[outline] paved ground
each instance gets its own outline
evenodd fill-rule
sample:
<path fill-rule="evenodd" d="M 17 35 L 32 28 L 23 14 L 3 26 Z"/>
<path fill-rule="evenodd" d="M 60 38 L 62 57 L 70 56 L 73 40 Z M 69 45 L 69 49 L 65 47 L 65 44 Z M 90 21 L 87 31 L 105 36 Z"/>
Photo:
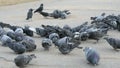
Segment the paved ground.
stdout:
<path fill-rule="evenodd" d="M 66 24 L 70 25 L 72 27 L 79 25 L 84 22 L 87 21 L 91 22 L 90 21 L 90 17 L 99 15 L 103 12 L 110 14 L 114 13 L 115 14 L 120 14 L 120 7 L 119 9 L 120 3 L 119 5 L 120 1 L 118 0 L 96 0 L 42 0 L 34 2 L 33 2 L 15 5 L 10 6 L 0 7 L 0 21 L 2 21 L 6 23 L 9 23 L 13 25 L 18 25 L 20 26 L 29 25 L 33 27 L 40 27 L 41 24 L 60 25 L 61 27 Z M 89 65 L 86 60 L 84 54 L 82 50 L 77 49 L 73 50 L 70 54 L 66 55 L 62 55 L 58 50 L 58 49 L 54 47 L 54 45 L 51 47 L 49 51 L 44 51 L 44 50 L 41 46 L 41 42 L 42 38 L 38 36 L 38 38 L 34 37 L 35 40 L 37 45 L 37 49 L 33 52 L 29 53 L 25 53 L 25 54 L 29 54 L 33 53 L 36 54 L 37 58 L 30 63 L 26 68 L 93 68 L 93 66 Z M 89 46 L 95 48 L 100 54 L 101 58 L 100 63 L 99 65 L 94 67 L 95 68 L 120 68 L 119 61 L 120 63 L 120 52 L 117 52 L 113 50 L 105 40 L 101 39 L 98 44 L 92 44 L 96 41 L 92 40 L 89 40 L 85 42 L 82 42 L 81 46 L 86 47 L 84 46 Z M 33 8 L 35 9 L 41 4 L 39 3 L 44 3 L 45 10 L 43 11 L 47 11 L 51 12 L 56 9 L 61 9 L 61 10 L 65 9 L 69 9 L 72 13 L 68 18 L 64 20 L 58 19 L 51 19 L 53 18 L 46 19 L 44 18 L 40 15 L 36 13 L 33 17 L 33 18 L 32 22 L 29 22 L 25 21 L 26 15 L 26 13 L 29 8 Z M 17 55 L 12 51 L 8 48 L 0 46 L 0 56 L 4 57 L 10 60 L 13 60 Z M 17 68 L 13 62 L 9 62 L 5 61 L 2 59 L 0 59 L 0 68 Z M 116 31 L 109 31 L 108 35 L 112 36 L 113 37 L 120 38 L 120 32 Z"/>
<path fill-rule="evenodd" d="M 35 1 L 39 1 L 37 0 L 0 0 L 0 6 L 12 5 L 22 3 L 30 2 Z"/>

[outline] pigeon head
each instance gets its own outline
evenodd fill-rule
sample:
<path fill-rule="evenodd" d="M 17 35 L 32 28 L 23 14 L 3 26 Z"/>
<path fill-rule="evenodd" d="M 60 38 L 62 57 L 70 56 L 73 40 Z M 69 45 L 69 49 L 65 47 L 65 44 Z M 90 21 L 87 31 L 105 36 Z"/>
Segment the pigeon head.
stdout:
<path fill-rule="evenodd" d="M 105 16 L 105 13 L 102 13 L 101 16 Z"/>
<path fill-rule="evenodd" d="M 51 39 L 54 44 L 59 38 L 59 35 L 57 33 L 53 33 L 49 35 L 49 39 Z"/>
<path fill-rule="evenodd" d="M 43 6 L 43 3 L 41 3 L 40 6 Z"/>
<path fill-rule="evenodd" d="M 71 30 L 71 27 L 69 25 L 65 25 L 64 24 L 63 29 Z"/>
<path fill-rule="evenodd" d="M 81 36 L 81 40 L 84 41 L 88 39 L 90 35 L 88 34 L 90 33 L 84 32 L 83 32 L 79 35 Z"/>
<path fill-rule="evenodd" d="M 30 7 L 29 11 L 33 11 L 32 7 L 31 9 Z"/>
<path fill-rule="evenodd" d="M 44 39 L 43 41 L 42 39 L 42 47 L 46 48 L 45 49 L 45 50 L 49 50 L 49 48 L 52 44 L 52 40 L 48 39 Z"/>
<path fill-rule="evenodd" d="M 23 29 L 21 28 L 17 28 L 15 31 L 15 33 L 19 33 L 23 34 Z"/>
<path fill-rule="evenodd" d="M 74 37 L 73 38 L 77 40 L 80 40 L 80 33 L 79 32 L 75 32 L 74 35 Z"/>
<path fill-rule="evenodd" d="M 88 54 L 91 49 L 92 51 L 92 48 L 90 47 L 86 47 L 82 50 L 84 51 L 86 56 L 88 55 L 86 54 Z"/>
<path fill-rule="evenodd" d="M 86 47 L 82 50 L 85 52 L 87 52 L 92 48 L 90 47 Z"/>

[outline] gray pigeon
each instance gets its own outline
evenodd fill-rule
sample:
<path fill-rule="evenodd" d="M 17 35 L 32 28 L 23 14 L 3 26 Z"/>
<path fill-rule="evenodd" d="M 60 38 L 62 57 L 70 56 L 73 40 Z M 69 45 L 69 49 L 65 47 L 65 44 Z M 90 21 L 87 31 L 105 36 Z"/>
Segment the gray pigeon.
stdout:
<path fill-rule="evenodd" d="M 41 28 L 36 28 L 35 31 L 36 29 L 36 33 L 42 37 L 45 37 L 47 32 L 46 31 L 45 29 Z"/>
<path fill-rule="evenodd" d="M 42 40 L 42 46 L 45 50 L 49 50 L 50 46 L 52 46 L 52 40 L 46 38 Z"/>
<path fill-rule="evenodd" d="M 62 12 L 60 18 L 62 19 L 66 19 L 67 15 L 67 14 Z"/>
<path fill-rule="evenodd" d="M 26 47 L 26 51 L 34 51 L 36 49 L 36 45 L 35 42 L 32 37 L 26 36 L 24 36 L 23 40 L 19 42 L 21 43 Z"/>
<path fill-rule="evenodd" d="M 116 49 L 120 49 L 120 39 L 111 38 L 107 37 L 103 38 L 116 50 Z"/>
<path fill-rule="evenodd" d="M 11 41 L 7 41 L 6 45 L 15 52 L 15 53 L 20 54 L 24 53 L 26 51 L 26 47 L 22 44 L 19 42 Z"/>
<path fill-rule="evenodd" d="M 54 10 L 53 12 L 53 16 L 56 20 L 57 19 L 61 16 L 61 11 L 59 10 Z"/>
<path fill-rule="evenodd" d="M 31 37 L 27 36 L 24 36 L 24 40 L 29 41 L 30 41 L 30 42 L 35 44 L 35 40 Z"/>
<path fill-rule="evenodd" d="M 20 30 L 15 31 L 17 32 L 12 31 L 8 31 L 7 33 L 7 37 L 8 36 L 14 40 L 17 41 L 22 41 L 24 38 L 23 32 L 20 28 Z"/>
<path fill-rule="evenodd" d="M 47 33 L 45 29 L 43 28 L 36 28 L 30 27 L 28 28 L 31 32 L 32 31 L 37 34 L 41 36 L 41 37 L 45 37 Z"/>
<path fill-rule="evenodd" d="M 105 36 L 108 30 L 106 32 L 106 29 L 101 29 L 95 28 L 91 28 L 85 31 L 89 34 L 89 39 L 93 39 L 97 41 L 97 42 L 104 36 Z"/>
<path fill-rule="evenodd" d="M 59 51 L 63 54 L 68 54 L 75 48 L 83 49 L 81 48 L 83 47 L 79 47 L 80 41 L 77 40 L 73 38 L 68 37 L 64 37 L 60 39 L 56 42 L 56 44 L 58 47 Z"/>
<path fill-rule="evenodd" d="M 81 29 L 87 25 L 88 25 L 88 22 L 84 22 L 84 23 L 76 27 L 72 28 L 72 31 L 75 32 L 79 32 L 80 30 Z"/>
<path fill-rule="evenodd" d="M 96 23 L 96 24 L 102 22 L 102 21 L 105 17 L 105 13 L 100 14 L 102 15 L 95 17 L 91 17 L 94 18 L 92 22 L 91 23 L 91 24 Z"/>
<path fill-rule="evenodd" d="M 0 25 L 0 36 L 1 36 L 5 34 L 6 34 L 6 32 Z"/>
<path fill-rule="evenodd" d="M 71 52 L 74 48 L 78 48 L 81 49 L 83 47 L 79 47 L 80 41 L 76 40 L 77 39 L 73 39 L 70 37 L 64 37 L 62 38 L 57 41 L 56 41 L 55 45 L 58 46 L 59 51 L 63 54 L 67 54 Z"/>
<path fill-rule="evenodd" d="M 15 31 L 15 33 L 18 33 L 23 34 L 23 29 L 21 28 L 17 28 Z"/>
<path fill-rule="evenodd" d="M 29 9 L 29 11 L 28 11 L 26 20 L 32 19 L 33 13 L 33 9 Z"/>
<path fill-rule="evenodd" d="M 59 50 L 62 54 L 66 54 L 70 53 L 71 49 L 70 51 L 70 45 L 69 47 L 68 43 L 70 39 L 69 37 L 64 37 L 62 38 L 57 41 L 56 41 L 55 45 L 58 46 Z"/>
<path fill-rule="evenodd" d="M 72 31 L 72 29 L 69 25 L 65 25 L 64 24 L 63 29 Z"/>
<path fill-rule="evenodd" d="M 35 47 L 37 47 L 35 43 L 29 40 L 25 40 L 25 39 L 20 42 L 26 47 L 26 51 L 30 51 L 28 52 L 33 51 L 37 48 Z"/>
<path fill-rule="evenodd" d="M 81 41 L 85 41 L 88 40 L 89 36 L 90 35 L 86 32 L 82 32 L 80 33 Z"/>
<path fill-rule="evenodd" d="M 43 11 L 44 7 L 43 8 L 43 3 L 41 3 L 39 8 L 37 8 L 34 12 L 34 13 L 38 12 L 39 13 Z"/>
<path fill-rule="evenodd" d="M 2 41 L 2 46 L 7 46 L 7 41 L 12 41 L 12 40 L 9 36 L 5 35 L 2 35 L 0 38 L 1 43 Z"/>
<path fill-rule="evenodd" d="M 57 33 L 53 33 L 49 35 L 49 39 L 51 39 L 54 44 L 59 38 L 59 35 Z"/>
<path fill-rule="evenodd" d="M 15 39 L 15 32 L 13 30 L 9 30 L 7 33 L 7 37 L 8 36 L 13 39 Z"/>
<path fill-rule="evenodd" d="M 32 32 L 29 28 L 31 26 L 25 26 L 23 30 L 24 33 L 28 36 L 34 37 L 32 36 L 34 36 L 33 30 Z"/>
<path fill-rule="evenodd" d="M 73 38 L 77 40 L 81 41 L 81 37 L 79 32 L 75 32 Z"/>
<path fill-rule="evenodd" d="M 19 68 L 23 68 L 28 64 L 29 64 L 30 61 L 34 58 L 35 58 L 37 57 L 33 54 L 29 55 L 20 55 L 15 58 L 14 61 L 17 67 L 18 66 Z"/>
<path fill-rule="evenodd" d="M 45 12 L 44 13 L 43 11 L 39 13 L 44 17 L 52 16 L 51 15 L 51 13 Z"/>
<path fill-rule="evenodd" d="M 13 40 L 20 42 L 18 41 L 22 41 L 24 39 L 24 35 L 20 33 L 15 33 L 15 39 Z"/>
<path fill-rule="evenodd" d="M 68 11 L 70 10 L 66 10 L 60 11 L 62 10 L 54 10 L 53 12 L 53 16 L 56 20 L 57 18 L 66 19 L 67 15 L 72 14 Z"/>
<path fill-rule="evenodd" d="M 84 47 L 86 48 L 82 50 L 85 52 L 86 60 L 87 58 L 88 62 L 94 65 L 98 65 L 99 61 L 100 61 L 100 57 L 98 53 L 96 52 L 97 51 L 90 47 Z"/>

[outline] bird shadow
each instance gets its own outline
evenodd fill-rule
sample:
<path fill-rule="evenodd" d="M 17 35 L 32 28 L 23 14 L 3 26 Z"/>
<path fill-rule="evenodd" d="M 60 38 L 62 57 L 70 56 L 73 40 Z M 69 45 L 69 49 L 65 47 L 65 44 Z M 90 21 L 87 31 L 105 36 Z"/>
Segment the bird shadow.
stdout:
<path fill-rule="evenodd" d="M 87 64 L 91 66 L 92 67 L 98 66 L 100 64 L 96 64 L 94 65 L 88 62 Z"/>

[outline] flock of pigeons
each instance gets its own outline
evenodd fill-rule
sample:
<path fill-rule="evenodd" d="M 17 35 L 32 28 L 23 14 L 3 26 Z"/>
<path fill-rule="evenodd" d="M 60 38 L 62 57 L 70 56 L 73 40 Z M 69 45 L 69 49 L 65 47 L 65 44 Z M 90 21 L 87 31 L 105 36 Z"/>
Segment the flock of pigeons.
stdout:
<path fill-rule="evenodd" d="M 61 18 L 62 19 L 66 19 L 66 17 L 70 14 L 72 14 L 68 11 L 70 10 L 62 10 L 64 11 L 58 10 L 54 10 L 52 13 L 46 12 L 43 11 L 44 8 L 42 3 L 40 6 L 40 7 L 35 10 L 34 13 L 39 13 L 44 17 L 52 17 L 56 19 Z M 30 11 L 28 11 L 26 20 L 32 19 L 33 15 L 33 9 L 32 8 L 28 10 Z"/>
<path fill-rule="evenodd" d="M 99 42 L 100 39 L 103 38 L 116 50 L 120 48 L 120 39 L 112 38 L 107 35 L 107 32 L 110 30 L 116 30 L 120 31 L 120 15 L 117 16 L 113 15 L 107 15 L 104 13 L 103 12 L 100 16 L 96 17 L 91 17 L 92 22 L 90 23 L 92 24 L 88 24 L 88 22 L 86 22 L 78 26 L 72 28 L 68 25 L 64 25 L 63 27 L 48 25 L 40 25 L 42 26 L 38 28 L 34 28 L 29 26 L 25 26 L 24 28 L 19 26 L 14 26 L 6 23 L 0 22 L 0 40 L 3 46 L 10 48 L 14 52 L 18 54 L 22 54 L 22 55 L 17 56 L 14 60 L 14 62 L 18 67 L 22 68 L 26 66 L 33 58 L 36 58 L 35 54 L 28 55 L 24 55 L 23 53 L 27 52 L 31 52 L 35 50 L 37 47 L 33 38 L 34 34 L 35 33 L 42 37 L 44 37 L 41 44 L 42 46 L 45 50 L 49 50 L 50 47 L 54 44 L 57 49 L 63 54 L 67 54 L 71 52 L 72 50 L 76 48 L 81 49 L 85 52 L 85 55 L 87 59 L 90 63 L 94 65 L 98 65 L 99 63 L 100 58 L 99 54 L 95 49 L 90 47 L 85 47 L 85 48 L 78 46 L 80 45 L 82 41 L 87 41 L 85 40 L 92 39 L 97 41 L 95 43 Z M 66 18 L 66 14 L 70 14 L 71 13 L 67 10 L 62 11 L 56 10 L 52 13 L 43 12 L 43 4 L 41 4 L 39 8 L 34 11 L 34 13 L 38 12 L 39 13 L 45 17 L 50 16 L 48 17 L 59 18 L 65 19 Z M 31 16 L 33 10 L 31 8 L 28 13 L 27 21 L 28 20 L 33 17 Z"/>

